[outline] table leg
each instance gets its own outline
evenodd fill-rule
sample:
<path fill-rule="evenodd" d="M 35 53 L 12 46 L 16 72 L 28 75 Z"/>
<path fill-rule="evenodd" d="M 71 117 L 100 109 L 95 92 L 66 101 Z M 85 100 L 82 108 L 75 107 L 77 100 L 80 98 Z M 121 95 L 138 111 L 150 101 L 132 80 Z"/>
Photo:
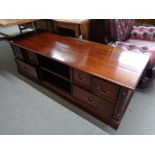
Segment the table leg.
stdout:
<path fill-rule="evenodd" d="M 75 35 L 78 39 L 79 38 L 81 33 L 80 32 L 80 25 L 76 25 L 75 30 Z"/>

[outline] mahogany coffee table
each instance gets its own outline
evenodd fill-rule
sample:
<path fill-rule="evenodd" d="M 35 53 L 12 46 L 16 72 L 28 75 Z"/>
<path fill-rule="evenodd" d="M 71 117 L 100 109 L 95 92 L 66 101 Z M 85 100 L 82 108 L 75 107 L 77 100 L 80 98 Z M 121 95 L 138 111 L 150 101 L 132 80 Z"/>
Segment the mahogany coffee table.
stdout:
<path fill-rule="evenodd" d="M 20 73 L 26 76 L 49 89 L 87 112 L 97 118 L 114 128 L 117 129 L 133 95 L 137 85 L 149 60 L 149 56 L 147 55 L 137 53 L 119 48 L 114 48 L 110 46 L 77 39 L 75 38 L 65 37 L 45 32 L 43 33 L 39 33 L 35 35 L 26 36 L 22 38 L 15 39 L 11 41 L 11 45 L 14 52 L 16 62 Z"/>

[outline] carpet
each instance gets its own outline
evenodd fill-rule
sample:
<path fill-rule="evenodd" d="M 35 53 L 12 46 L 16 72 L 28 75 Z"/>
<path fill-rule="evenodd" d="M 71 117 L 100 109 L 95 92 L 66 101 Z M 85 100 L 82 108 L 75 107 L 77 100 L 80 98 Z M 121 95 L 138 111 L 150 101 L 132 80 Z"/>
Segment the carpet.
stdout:
<path fill-rule="evenodd" d="M 88 121 L 63 106 L 54 100 L 43 94 L 32 87 L 18 78 L 6 71 L 0 68 L 0 134 L 107 134 L 105 132 Z"/>

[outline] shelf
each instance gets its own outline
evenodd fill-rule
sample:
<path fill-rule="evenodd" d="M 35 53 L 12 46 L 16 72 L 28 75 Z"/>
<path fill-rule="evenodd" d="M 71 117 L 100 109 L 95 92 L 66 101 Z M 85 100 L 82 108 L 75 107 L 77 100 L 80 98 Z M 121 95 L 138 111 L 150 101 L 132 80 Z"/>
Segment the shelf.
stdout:
<path fill-rule="evenodd" d="M 44 67 L 40 67 L 41 69 L 47 71 L 45 72 L 49 72 L 49 73 L 57 76 L 65 80 L 69 81 L 71 80 L 61 75 L 50 70 Z"/>
<path fill-rule="evenodd" d="M 46 71 L 42 69 L 41 70 L 41 79 L 43 84 L 50 88 L 51 87 L 65 92 L 66 93 L 71 93 L 71 86 L 70 82 L 63 79 L 57 76 Z"/>
<path fill-rule="evenodd" d="M 49 71 L 64 78 L 64 79 L 68 79 L 69 81 L 70 77 L 70 67 L 64 64 L 62 64 L 60 63 L 45 57 L 40 55 L 38 55 L 38 58 L 39 66 L 47 70 L 48 71 Z"/>

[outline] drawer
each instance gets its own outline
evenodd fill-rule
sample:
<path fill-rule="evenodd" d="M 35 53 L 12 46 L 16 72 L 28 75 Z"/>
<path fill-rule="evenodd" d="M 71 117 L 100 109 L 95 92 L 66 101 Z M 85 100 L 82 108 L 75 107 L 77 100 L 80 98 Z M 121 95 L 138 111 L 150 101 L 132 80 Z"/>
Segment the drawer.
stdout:
<path fill-rule="evenodd" d="M 26 61 L 32 64 L 38 64 L 37 54 L 33 52 L 25 50 L 24 49 L 25 55 L 25 57 Z"/>
<path fill-rule="evenodd" d="M 101 97 L 114 103 L 115 103 L 116 99 L 117 99 L 117 95 L 119 90 L 119 86 L 116 85 L 111 83 L 104 80 L 98 79 L 100 78 L 93 77 L 93 84 L 92 89 L 93 93 Z"/>
<path fill-rule="evenodd" d="M 23 57 L 23 54 L 21 48 L 13 44 L 11 45 L 15 56 L 21 59 L 25 59 Z"/>
<path fill-rule="evenodd" d="M 73 96 L 77 99 L 81 101 L 80 103 L 83 104 L 89 108 L 93 109 L 94 111 L 96 110 L 102 112 L 107 115 L 110 116 L 112 115 L 114 109 L 114 105 L 112 103 L 102 99 L 102 98 L 96 96 L 78 87 L 74 85 L 73 88 Z"/>
<path fill-rule="evenodd" d="M 82 71 L 76 70 L 78 69 L 74 69 L 73 72 L 73 79 L 74 81 L 82 86 L 84 86 L 90 88 L 91 84 L 91 75 Z"/>
<path fill-rule="evenodd" d="M 37 78 L 38 80 L 38 77 L 36 67 L 29 65 L 22 61 L 18 59 L 16 59 L 16 60 L 18 67 L 19 71 L 25 74 L 26 75 L 30 76 L 31 77 Z"/>

